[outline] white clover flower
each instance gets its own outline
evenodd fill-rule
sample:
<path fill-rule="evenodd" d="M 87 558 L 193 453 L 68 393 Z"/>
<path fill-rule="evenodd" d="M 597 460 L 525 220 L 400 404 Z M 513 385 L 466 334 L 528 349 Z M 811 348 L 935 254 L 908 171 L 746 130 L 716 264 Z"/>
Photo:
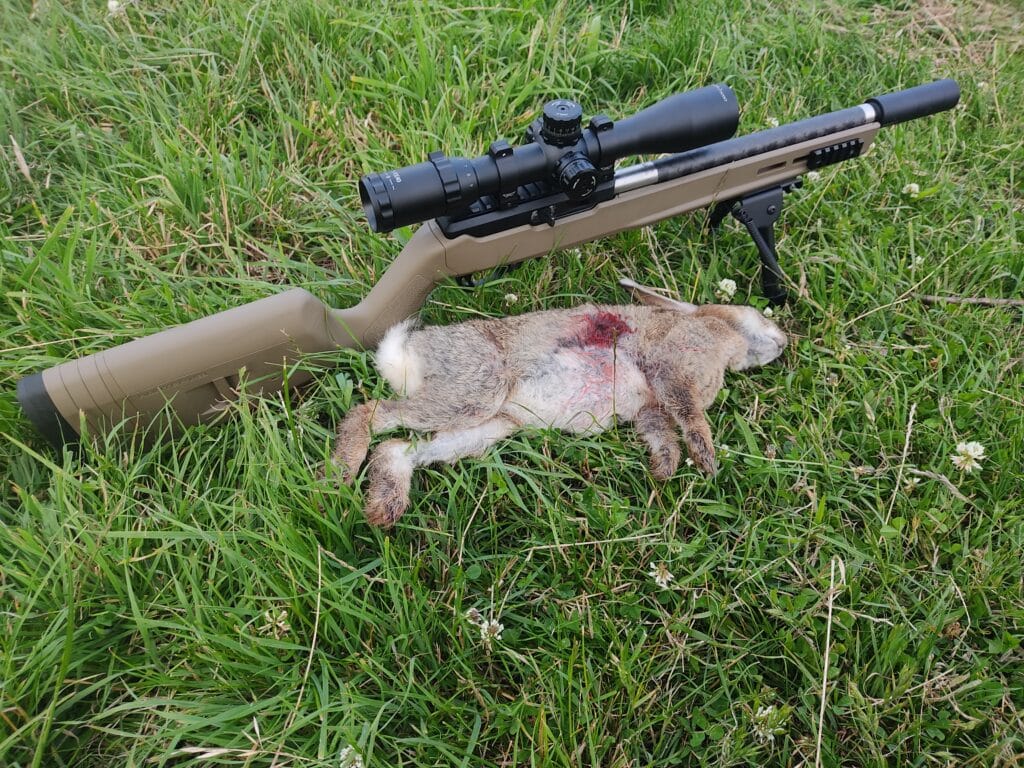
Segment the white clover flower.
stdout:
<path fill-rule="evenodd" d="M 815 184 L 821 180 L 821 173 L 813 170 L 808 172 L 805 176 L 806 181 L 810 184 Z"/>
<path fill-rule="evenodd" d="M 691 467 L 695 466 L 695 463 L 693 459 L 688 457 L 685 461 L 686 466 L 690 466 Z"/>
<path fill-rule="evenodd" d="M 786 732 L 785 725 L 788 715 L 787 707 L 781 710 L 772 704 L 759 707 L 752 717 L 751 724 L 754 737 L 760 743 L 764 745 L 773 744 L 777 735 L 782 735 Z"/>
<path fill-rule="evenodd" d="M 916 183 L 909 183 L 904 186 L 902 190 L 902 194 L 911 198 L 917 198 L 920 193 L 920 186 Z"/>
<path fill-rule="evenodd" d="M 737 286 L 736 281 L 726 278 L 719 281 L 716 293 L 717 297 L 725 301 L 730 301 L 734 296 L 737 290 Z"/>
<path fill-rule="evenodd" d="M 108 10 L 108 17 L 114 17 L 123 15 L 125 13 L 128 6 L 137 2 L 137 0 L 108 0 L 107 6 Z"/>
<path fill-rule="evenodd" d="M 911 271 L 917 270 L 922 267 L 925 263 L 924 257 L 920 256 L 915 256 L 911 262 L 910 267 Z"/>
<path fill-rule="evenodd" d="M 775 734 L 766 727 L 768 718 L 774 713 L 774 706 L 764 706 L 759 707 L 753 718 L 753 728 L 754 734 L 758 741 L 762 743 L 774 742 Z"/>
<path fill-rule="evenodd" d="M 770 116 L 766 121 L 769 126 L 773 128 L 778 127 L 780 124 L 778 118 Z"/>
<path fill-rule="evenodd" d="M 360 754 L 351 746 L 345 746 L 339 754 L 339 768 L 364 768 L 363 760 Z"/>
<path fill-rule="evenodd" d="M 764 316 L 771 319 L 774 315 L 773 307 L 767 306 L 762 311 Z"/>
<path fill-rule="evenodd" d="M 500 640 L 504 627 L 503 625 L 493 618 L 480 624 L 481 636 L 485 644 L 489 648 L 492 642 Z"/>
<path fill-rule="evenodd" d="M 985 457 L 985 448 L 978 442 L 974 441 L 957 443 L 956 452 L 951 458 L 954 465 L 963 472 L 970 473 L 981 467 L 981 462 Z"/>
<path fill-rule="evenodd" d="M 663 562 L 650 564 L 650 571 L 648 575 L 652 578 L 659 587 L 663 589 L 668 589 L 670 582 L 674 580 L 674 575 L 668 570 L 667 565 Z"/>
<path fill-rule="evenodd" d="M 519 299 L 518 295 L 514 293 L 508 293 L 504 295 L 504 301 L 506 305 L 512 305 L 518 303 Z"/>
<path fill-rule="evenodd" d="M 263 613 L 264 624 L 259 627 L 257 631 L 262 635 L 280 640 L 292 632 L 288 620 L 288 614 L 287 610 L 282 608 L 276 612 L 270 608 Z"/>
<path fill-rule="evenodd" d="M 477 608 L 470 608 L 463 614 L 465 619 L 471 624 L 479 629 L 481 641 L 488 653 L 492 650 L 492 644 L 496 641 L 500 641 L 505 627 L 495 618 L 487 619 Z"/>

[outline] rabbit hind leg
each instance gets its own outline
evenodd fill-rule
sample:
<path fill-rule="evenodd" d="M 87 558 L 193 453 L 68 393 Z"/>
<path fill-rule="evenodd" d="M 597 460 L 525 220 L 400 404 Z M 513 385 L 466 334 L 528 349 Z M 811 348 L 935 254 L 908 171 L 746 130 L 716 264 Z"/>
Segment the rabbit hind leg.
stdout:
<path fill-rule="evenodd" d="M 401 426 L 402 423 L 392 405 L 397 401 L 373 400 L 352 407 L 338 426 L 335 444 L 330 463 L 341 470 L 343 482 L 349 483 L 353 481 L 364 461 L 371 441 L 371 432 L 381 432 Z"/>
<path fill-rule="evenodd" d="M 365 460 L 371 438 L 371 428 L 379 429 L 380 417 L 377 412 L 387 409 L 380 408 L 386 401 L 375 400 L 353 406 L 339 424 L 333 452 L 328 466 L 324 468 L 323 474 L 325 477 L 330 466 L 338 467 L 342 474 L 342 478 L 345 483 L 351 483 Z"/>
<path fill-rule="evenodd" d="M 351 483 L 365 460 L 372 434 L 392 430 L 400 427 L 423 432 L 434 432 L 448 429 L 453 422 L 468 422 L 474 425 L 492 417 L 500 407 L 500 403 L 466 403 L 457 411 L 441 407 L 428 390 L 413 397 L 397 400 L 374 400 L 352 407 L 339 425 L 330 463 L 341 469 L 343 482 Z"/>
<path fill-rule="evenodd" d="M 376 526 L 391 527 L 408 508 L 412 472 L 417 467 L 439 462 L 452 463 L 461 458 L 481 455 L 492 445 L 515 431 L 520 426 L 507 418 L 496 418 L 474 427 L 438 432 L 431 438 L 414 444 L 400 440 L 391 440 L 382 444 L 374 451 L 369 464 L 369 485 L 365 510 L 368 521 Z"/>

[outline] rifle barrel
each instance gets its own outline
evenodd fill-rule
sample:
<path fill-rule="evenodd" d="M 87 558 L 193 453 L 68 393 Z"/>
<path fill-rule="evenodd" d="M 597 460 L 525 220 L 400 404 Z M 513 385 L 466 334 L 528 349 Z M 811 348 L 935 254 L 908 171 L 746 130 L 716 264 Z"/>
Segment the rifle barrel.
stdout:
<path fill-rule="evenodd" d="M 959 88 L 955 81 L 946 79 L 870 99 L 861 105 L 832 112 L 660 158 L 656 160 L 623 168 L 615 174 L 615 194 L 657 183 L 668 181 L 774 150 L 876 122 L 883 126 L 918 118 L 951 108 L 959 99 Z"/>

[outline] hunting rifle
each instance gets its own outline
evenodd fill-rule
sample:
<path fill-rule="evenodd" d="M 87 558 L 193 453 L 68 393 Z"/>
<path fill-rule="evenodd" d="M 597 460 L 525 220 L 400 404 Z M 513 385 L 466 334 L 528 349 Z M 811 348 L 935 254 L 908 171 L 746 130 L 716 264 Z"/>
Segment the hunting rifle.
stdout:
<path fill-rule="evenodd" d="M 774 225 L 781 213 L 784 193 L 798 186 L 803 173 L 862 155 L 880 128 L 951 109 L 960 100 L 958 83 L 947 79 L 872 98 L 860 105 L 734 138 L 739 112 L 732 89 L 720 84 L 672 96 L 617 123 L 599 114 L 583 127 L 581 106 L 564 98 L 547 103 L 519 147 L 498 140 L 479 159 L 449 158 L 436 151 L 424 163 L 364 177 L 359 183 L 361 200 L 372 229 L 378 233 L 424 221 L 367 296 L 352 308 L 332 309 L 304 289 L 297 288 L 35 373 L 18 381 L 18 399 L 24 412 L 46 438 L 58 448 L 78 441 L 84 428 L 93 435 L 169 423 L 173 429 L 148 430 L 158 435 L 220 417 L 243 392 L 266 395 L 309 380 L 313 373 L 295 366 L 301 356 L 347 347 L 373 348 L 390 326 L 416 313 L 438 282 L 510 265 L 711 205 L 713 227 L 731 214 L 748 229 L 762 261 L 762 291 L 776 305 L 787 299 L 775 248 Z M 627 156 L 675 153 L 616 170 L 615 162 Z"/>

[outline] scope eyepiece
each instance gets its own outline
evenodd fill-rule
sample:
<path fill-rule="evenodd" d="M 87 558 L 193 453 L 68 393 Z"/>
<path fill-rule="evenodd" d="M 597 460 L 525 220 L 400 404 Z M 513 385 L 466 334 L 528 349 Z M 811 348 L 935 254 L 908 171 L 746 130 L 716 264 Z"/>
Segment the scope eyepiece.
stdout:
<path fill-rule="evenodd" d="M 739 111 L 734 92 L 722 83 L 688 92 L 676 94 L 616 123 L 601 114 L 592 118 L 587 128 L 582 128 L 582 107 L 571 100 L 559 99 L 546 103 L 541 117 L 530 126 L 525 144 L 512 148 L 504 141 L 494 142 L 487 154 L 477 158 L 447 157 L 438 151 L 430 154 L 427 161 L 400 169 L 366 175 L 359 182 L 360 199 L 372 230 L 382 232 L 434 218 L 462 214 L 483 196 L 496 196 L 506 205 L 515 205 L 518 188 L 528 184 L 547 184 L 570 200 L 586 200 L 597 188 L 604 172 L 610 175 L 615 162 L 627 156 L 681 152 L 732 137 L 738 125 Z"/>

